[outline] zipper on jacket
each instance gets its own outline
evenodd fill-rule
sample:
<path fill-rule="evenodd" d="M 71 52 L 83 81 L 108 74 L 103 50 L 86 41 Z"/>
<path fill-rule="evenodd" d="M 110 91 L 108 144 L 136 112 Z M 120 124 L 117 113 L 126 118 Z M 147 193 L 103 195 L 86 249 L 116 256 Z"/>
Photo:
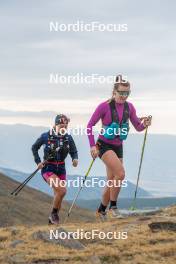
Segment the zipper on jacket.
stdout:
<path fill-rule="evenodd" d="M 58 149 L 57 151 L 57 175 L 58 173 Z M 59 140 L 57 140 L 57 143 L 59 149 Z"/>

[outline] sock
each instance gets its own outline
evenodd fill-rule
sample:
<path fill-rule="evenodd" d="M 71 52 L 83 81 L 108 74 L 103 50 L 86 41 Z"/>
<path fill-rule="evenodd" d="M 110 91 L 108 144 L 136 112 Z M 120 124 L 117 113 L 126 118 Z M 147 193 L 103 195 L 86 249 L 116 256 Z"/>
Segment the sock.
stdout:
<path fill-rule="evenodd" d="M 117 207 L 117 201 L 110 201 L 110 208 L 109 206 L 110 210 L 112 207 Z"/>
<path fill-rule="evenodd" d="M 57 208 L 53 208 L 52 211 L 52 213 L 58 213 L 58 209 Z"/>
<path fill-rule="evenodd" d="M 105 211 L 107 207 L 108 206 L 105 206 L 101 203 L 98 209 L 98 212 L 103 212 L 101 211 L 105 212 Z"/>

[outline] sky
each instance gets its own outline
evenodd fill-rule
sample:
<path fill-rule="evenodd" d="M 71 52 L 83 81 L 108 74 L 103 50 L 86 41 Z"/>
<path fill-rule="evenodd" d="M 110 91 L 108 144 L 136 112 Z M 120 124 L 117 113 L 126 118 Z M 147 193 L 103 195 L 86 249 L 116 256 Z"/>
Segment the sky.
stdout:
<path fill-rule="evenodd" d="M 56 73 L 67 76 L 81 73 L 85 75 L 96 74 L 107 76 L 121 73 L 128 77 L 131 84 L 132 93 L 129 99 L 136 107 L 138 115 L 153 115 L 153 123 L 149 133 L 176 134 L 176 125 L 174 121 L 176 117 L 176 91 L 175 87 L 176 79 L 175 71 L 176 52 L 175 15 L 176 4 L 174 0 L 166 1 L 150 0 L 146 1 L 112 0 L 108 1 L 102 0 L 90 0 L 86 2 L 78 0 L 74 1 L 62 0 L 58 1 L 54 0 L 50 1 L 43 0 L 33 1 L 7 0 L 0 2 L 0 29 L 1 33 L 0 54 L 0 124 L 14 124 L 18 123 L 34 125 L 50 126 L 56 114 L 62 112 L 71 117 L 71 126 L 86 125 L 97 105 L 111 96 L 113 84 L 107 84 L 52 84 L 48 81 L 51 73 Z M 51 21 L 55 21 L 66 24 L 81 21 L 88 23 L 95 21 L 106 24 L 110 23 L 117 24 L 127 24 L 128 32 L 50 32 L 49 25 Z"/>

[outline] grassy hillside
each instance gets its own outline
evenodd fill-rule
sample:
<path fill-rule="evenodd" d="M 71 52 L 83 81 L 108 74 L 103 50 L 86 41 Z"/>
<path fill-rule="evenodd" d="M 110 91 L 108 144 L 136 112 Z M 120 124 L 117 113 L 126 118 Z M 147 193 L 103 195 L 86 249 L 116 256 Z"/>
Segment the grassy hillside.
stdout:
<path fill-rule="evenodd" d="M 11 191 L 19 185 L 19 183 L 11 179 L 0 173 L 0 226 L 17 225 L 31 224 L 32 225 L 40 223 L 41 224 L 46 224 L 49 212 L 51 207 L 52 199 L 51 197 L 44 193 L 33 189 L 29 187 L 25 187 L 19 194 L 17 197 L 12 196 L 10 195 Z M 87 210 L 81 209 L 77 207 L 73 212 L 71 216 L 73 221 L 77 221 L 79 218 L 79 221 L 91 221 L 93 218 L 93 214 Z M 70 204 L 64 201 L 61 214 L 61 218 L 63 219 L 68 211 Z"/>
<path fill-rule="evenodd" d="M 0 220 L 1 226 L 9 225 L 0 229 L 0 263 L 5 264 L 77 264 L 85 263 L 86 264 L 117 264 L 155 264 L 164 263 L 171 264 L 176 263 L 176 206 L 169 207 L 157 212 L 144 215 L 135 215 L 121 219 L 109 219 L 104 223 L 97 221 L 89 211 L 76 208 L 66 225 L 61 223 L 58 227 L 49 226 L 45 224 L 50 206 L 51 198 L 44 194 L 30 188 L 26 188 L 17 198 L 13 199 L 7 194 L 18 184 L 3 175 L 0 175 Z M 56 240 L 46 239 L 49 235 L 51 230 L 58 230 L 59 227 L 68 232 L 74 232 L 82 229 L 84 233 L 94 230 L 105 233 L 112 232 L 121 233 L 126 231 L 127 239 L 100 239 L 99 237 L 87 239 L 72 239 L 72 242 L 67 240 L 61 243 Z M 68 208 L 68 204 L 64 203 L 62 214 L 64 215 Z M 151 230 L 150 226 L 151 224 L 155 226 Z M 74 248 L 77 245 L 82 248 Z"/>
<path fill-rule="evenodd" d="M 82 229 L 85 231 L 90 231 L 93 229 L 106 232 L 111 231 L 122 232 L 126 231 L 128 235 L 127 240 L 110 240 L 106 239 L 102 240 L 98 238 L 87 240 L 80 240 L 85 249 L 81 250 L 67 248 L 60 245 L 33 238 L 36 232 L 49 232 L 52 227 L 41 225 L 28 228 L 22 226 L 3 228 L 0 229 L 0 263 L 19 263 L 32 264 L 37 263 L 54 264 L 58 263 L 77 264 L 85 263 L 89 264 L 93 263 L 98 264 L 110 263 L 129 264 L 148 264 L 146 263 L 155 264 L 164 263 L 171 264 L 176 263 L 176 231 L 159 230 L 158 232 L 152 232 L 148 226 L 151 222 L 156 221 L 162 222 L 167 221 L 172 221 L 176 224 L 176 207 L 169 207 L 156 215 L 140 216 L 132 216 L 122 220 L 109 220 L 104 223 L 69 223 L 60 226 L 68 231 L 74 231 L 78 229 Z"/>

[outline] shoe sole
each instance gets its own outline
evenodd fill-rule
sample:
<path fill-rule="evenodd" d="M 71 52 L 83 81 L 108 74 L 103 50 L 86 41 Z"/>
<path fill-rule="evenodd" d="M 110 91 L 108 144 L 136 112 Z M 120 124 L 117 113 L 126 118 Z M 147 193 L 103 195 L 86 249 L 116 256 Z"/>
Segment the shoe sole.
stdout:
<path fill-rule="evenodd" d="M 113 219 L 124 219 L 126 217 L 122 216 L 118 216 L 108 215 L 107 214 L 108 218 Z"/>
<path fill-rule="evenodd" d="M 59 221 L 58 223 L 52 222 L 51 218 L 49 218 L 48 226 L 49 225 L 59 225 Z"/>
<path fill-rule="evenodd" d="M 101 218 L 100 214 L 96 212 L 95 216 L 97 217 L 95 218 L 101 222 L 103 222 L 107 221 L 107 217 L 103 219 L 104 218 Z"/>

